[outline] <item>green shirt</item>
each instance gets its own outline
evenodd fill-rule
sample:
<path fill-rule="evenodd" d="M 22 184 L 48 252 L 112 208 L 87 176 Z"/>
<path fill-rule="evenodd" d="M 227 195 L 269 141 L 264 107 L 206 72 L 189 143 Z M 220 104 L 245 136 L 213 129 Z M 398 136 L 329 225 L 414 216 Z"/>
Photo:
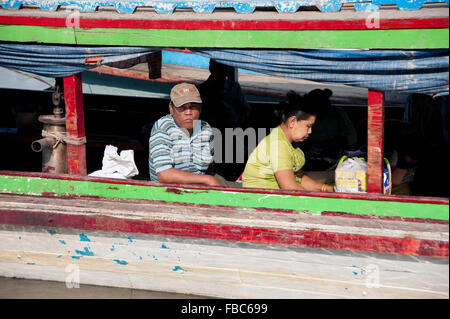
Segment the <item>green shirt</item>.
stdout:
<path fill-rule="evenodd" d="M 260 188 L 281 189 L 275 177 L 275 172 L 289 169 L 293 170 L 294 174 L 298 173 L 305 164 L 305 158 L 304 154 L 300 148 L 294 148 L 287 138 L 280 125 L 272 130 L 270 134 L 264 138 L 250 155 L 245 168 L 242 179 L 243 187 L 256 188 Z M 301 184 L 301 178 L 296 177 L 297 183 Z"/>

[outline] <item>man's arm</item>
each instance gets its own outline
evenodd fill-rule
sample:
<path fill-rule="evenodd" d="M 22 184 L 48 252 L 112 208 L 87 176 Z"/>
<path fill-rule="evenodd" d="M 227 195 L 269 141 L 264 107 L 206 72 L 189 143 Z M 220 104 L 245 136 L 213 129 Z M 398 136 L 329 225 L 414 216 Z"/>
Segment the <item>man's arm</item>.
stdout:
<path fill-rule="evenodd" d="M 163 183 L 170 183 L 193 184 L 205 184 L 211 186 L 221 186 L 217 180 L 213 176 L 209 175 L 201 174 L 196 174 L 173 168 L 170 168 L 157 173 L 159 181 Z"/>

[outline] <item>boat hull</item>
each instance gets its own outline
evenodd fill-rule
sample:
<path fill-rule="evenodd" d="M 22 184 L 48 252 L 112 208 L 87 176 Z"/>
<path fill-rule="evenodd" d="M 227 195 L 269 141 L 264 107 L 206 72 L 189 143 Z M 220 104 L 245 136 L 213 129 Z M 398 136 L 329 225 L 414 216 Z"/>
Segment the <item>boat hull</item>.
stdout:
<path fill-rule="evenodd" d="M 447 220 L 385 217 L 324 212 L 320 214 L 259 208 L 194 205 L 178 202 L 157 201 L 54 194 L 6 194 L 4 188 L 0 198 L 0 276 L 65 282 L 69 290 L 85 284 L 150 290 L 224 298 L 449 298 L 448 225 Z M 171 188 L 171 194 L 188 190 L 180 188 Z M 111 182 L 107 186 L 113 189 L 115 184 Z"/>
<path fill-rule="evenodd" d="M 449 298 L 448 276 L 449 272 L 448 259 L 423 258 L 343 251 L 233 242 L 129 233 L 114 233 L 94 231 L 21 227 L 2 227 L 0 234 L 0 276 L 65 282 L 69 290 L 85 284 L 169 292 L 226 298 Z"/>

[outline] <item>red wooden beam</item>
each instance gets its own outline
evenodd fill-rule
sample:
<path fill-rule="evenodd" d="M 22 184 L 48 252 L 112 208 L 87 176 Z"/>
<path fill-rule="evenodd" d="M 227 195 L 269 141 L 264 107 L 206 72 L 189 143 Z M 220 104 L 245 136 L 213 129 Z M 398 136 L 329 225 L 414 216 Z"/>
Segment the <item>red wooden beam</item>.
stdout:
<path fill-rule="evenodd" d="M 367 144 L 368 152 L 368 192 L 373 193 L 383 193 L 384 150 L 384 93 L 379 91 L 369 90 L 368 95 L 368 139 Z"/>
<path fill-rule="evenodd" d="M 66 115 L 66 124 L 67 138 L 74 141 L 67 143 L 68 174 L 76 175 L 87 175 L 86 156 L 86 143 L 82 141 L 85 137 L 84 110 L 83 101 L 82 84 L 81 73 L 79 73 L 74 75 L 64 78 L 64 92 Z"/>
<path fill-rule="evenodd" d="M 366 19 L 344 20 L 327 20 L 323 19 L 317 20 L 211 20 L 204 19 L 154 20 L 126 19 L 92 19 L 80 18 L 80 28 L 119 28 L 142 29 L 170 29 L 193 30 L 358 30 L 373 29 L 373 27 L 367 24 Z M 394 19 L 380 19 L 380 25 L 376 29 L 413 29 L 436 28 L 449 28 L 449 21 L 448 17 L 440 17 L 438 18 L 416 18 Z M 19 25 L 27 25 L 57 27 L 67 27 L 66 18 L 30 17 L 0 16 L 0 24 Z"/>

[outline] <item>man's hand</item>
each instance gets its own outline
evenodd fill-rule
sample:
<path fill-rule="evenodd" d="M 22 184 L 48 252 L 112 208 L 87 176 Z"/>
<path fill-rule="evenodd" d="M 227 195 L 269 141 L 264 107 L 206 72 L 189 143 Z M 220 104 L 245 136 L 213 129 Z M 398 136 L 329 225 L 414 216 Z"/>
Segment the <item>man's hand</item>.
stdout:
<path fill-rule="evenodd" d="M 210 186 L 221 186 L 221 185 L 215 177 L 210 175 L 203 175 L 206 179 L 206 184 Z"/>

